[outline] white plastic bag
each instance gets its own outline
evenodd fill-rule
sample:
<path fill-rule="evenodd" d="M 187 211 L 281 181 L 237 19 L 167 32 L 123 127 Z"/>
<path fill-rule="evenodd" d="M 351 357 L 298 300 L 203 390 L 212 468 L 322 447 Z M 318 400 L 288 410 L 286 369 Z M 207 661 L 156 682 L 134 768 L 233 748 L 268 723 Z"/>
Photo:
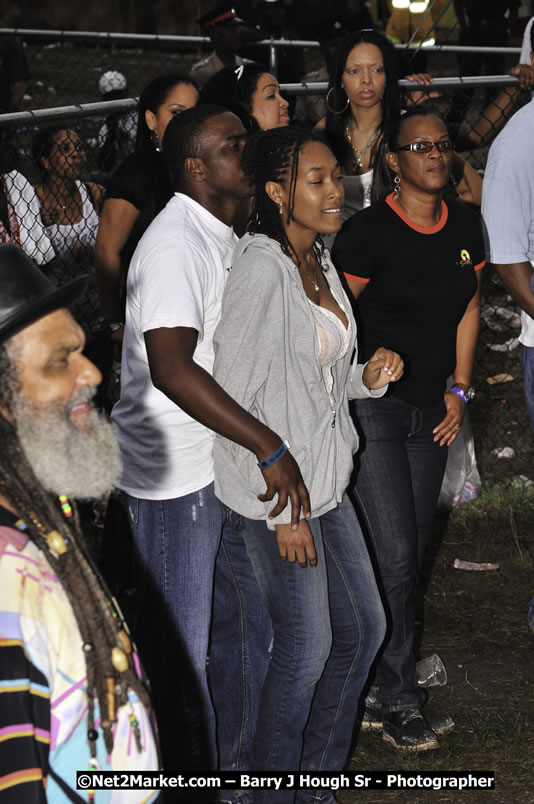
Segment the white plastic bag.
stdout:
<path fill-rule="evenodd" d="M 457 436 L 452 444 L 448 449 L 448 459 L 438 501 L 438 510 L 450 510 L 460 504 L 474 500 L 481 494 L 481 481 L 476 462 L 474 442 L 468 409 L 466 408 L 462 424 Z"/>

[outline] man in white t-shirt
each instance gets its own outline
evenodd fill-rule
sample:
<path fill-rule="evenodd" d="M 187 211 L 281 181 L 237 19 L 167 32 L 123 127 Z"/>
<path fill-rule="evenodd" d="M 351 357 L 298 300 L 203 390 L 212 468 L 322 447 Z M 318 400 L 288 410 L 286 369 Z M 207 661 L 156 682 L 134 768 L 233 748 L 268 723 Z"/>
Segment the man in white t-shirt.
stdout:
<path fill-rule="evenodd" d="M 484 176 L 482 203 L 482 211 L 486 243 L 486 256 L 495 266 L 506 289 L 521 308 L 521 359 L 524 377 L 524 391 L 532 426 L 534 427 L 534 294 L 532 290 L 534 250 L 534 161 L 532 157 L 532 143 L 534 139 L 534 99 L 513 116 L 491 146 Z M 534 66 L 534 55 L 531 51 L 530 58 Z"/>
<path fill-rule="evenodd" d="M 240 162 L 246 133 L 238 117 L 220 107 L 204 105 L 188 110 L 170 121 L 162 143 L 175 194 L 142 237 L 129 266 L 120 399 L 112 414 L 124 467 L 119 483 L 128 512 L 140 567 L 138 636 L 153 683 L 164 759 L 167 769 L 210 769 L 216 766 L 215 716 L 207 680 L 207 658 L 216 554 L 221 540 L 227 584 L 222 588 L 235 590 L 238 601 L 218 592 L 216 602 L 223 615 L 214 619 L 234 631 L 214 634 L 210 654 L 210 687 L 217 711 L 220 767 L 246 767 L 247 734 L 253 733 L 254 711 L 249 711 L 241 678 L 260 678 L 262 674 L 243 666 L 241 652 L 253 665 L 265 662 L 270 628 L 245 550 L 234 550 L 236 533 L 226 509 L 214 496 L 212 450 L 215 430 L 254 452 L 260 462 L 278 451 L 282 439 L 237 405 L 212 378 L 214 356 L 213 335 L 220 316 L 222 294 L 237 238 L 231 225 L 243 201 L 253 193 Z M 272 514 L 277 515 L 291 498 L 293 522 L 297 523 L 301 504 L 305 513 L 310 509 L 307 492 L 295 460 L 287 453 L 263 471 L 267 486 L 263 499 L 279 498 Z M 176 707 L 176 698 L 183 690 L 185 705 Z M 236 617 L 223 616 L 236 610 Z"/>

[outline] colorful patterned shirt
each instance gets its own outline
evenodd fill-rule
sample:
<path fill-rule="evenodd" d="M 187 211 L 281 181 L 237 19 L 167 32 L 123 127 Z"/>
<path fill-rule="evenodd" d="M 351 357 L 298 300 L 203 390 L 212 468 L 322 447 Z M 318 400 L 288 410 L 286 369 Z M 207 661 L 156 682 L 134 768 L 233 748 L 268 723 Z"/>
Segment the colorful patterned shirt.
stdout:
<path fill-rule="evenodd" d="M 85 659 L 82 647 L 82 640 L 70 601 L 45 556 L 24 533 L 14 528 L 15 517 L 0 506 L 0 796 L 3 804 L 35 804 L 48 801 L 58 804 L 75 801 L 88 801 L 87 791 L 76 791 L 76 770 L 88 770 L 90 757 Z M 152 716 L 135 694 L 130 691 L 128 704 L 119 708 L 114 729 L 114 746 L 111 755 L 107 754 L 102 737 L 96 741 L 97 759 L 101 770 L 142 771 L 159 769 L 159 761 Z M 109 789 L 95 792 L 94 804 L 142 804 L 155 801 L 159 794 L 155 791 L 114 791 Z M 129 715 L 134 715 L 140 727 L 142 751 L 137 750 Z M 98 706 L 95 702 L 95 729 L 99 728 L 100 719 Z M 134 656 L 139 675 L 141 671 L 138 660 Z"/>

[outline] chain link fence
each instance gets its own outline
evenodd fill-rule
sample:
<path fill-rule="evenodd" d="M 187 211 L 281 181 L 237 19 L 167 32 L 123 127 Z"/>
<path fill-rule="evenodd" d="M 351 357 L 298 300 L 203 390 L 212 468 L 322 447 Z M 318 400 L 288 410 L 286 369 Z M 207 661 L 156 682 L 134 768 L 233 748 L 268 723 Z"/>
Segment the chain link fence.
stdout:
<path fill-rule="evenodd" d="M 59 283 L 79 273 L 90 273 L 88 290 L 74 311 L 87 332 L 89 353 L 105 375 L 104 401 L 108 408 L 118 396 L 120 365 L 113 362 L 109 331 L 101 317 L 94 279 L 94 248 L 104 188 L 114 167 L 134 148 L 135 97 L 106 103 L 98 102 L 63 108 L 53 107 L 39 111 L 0 116 L 0 240 L 18 242 L 41 269 Z M 480 472 L 485 482 L 513 482 L 526 487 L 533 478 L 534 446 L 523 396 L 518 337 L 520 324 L 518 309 L 505 292 L 492 266 L 484 270 L 482 322 L 474 375 L 477 397 L 470 409 Z M 457 147 L 476 169 L 483 171 L 490 142 L 516 108 L 530 99 L 530 94 L 519 90 L 517 79 L 505 76 L 482 79 L 436 78 L 433 88 L 439 97 L 422 96 L 414 83 L 401 82 L 409 102 L 430 105 L 445 119 L 462 93 L 468 93 L 464 121 L 454 129 Z M 128 76 L 130 94 L 137 95 L 145 84 L 162 71 L 187 71 L 196 54 L 144 51 L 98 52 L 96 47 L 61 45 L 61 51 L 68 52 L 71 66 L 68 70 L 49 56 L 60 48 L 41 47 L 39 62 L 44 88 L 55 86 L 55 93 L 47 92 L 53 99 L 90 101 L 98 97 L 97 78 L 104 68 L 119 69 Z M 51 172 L 58 169 L 57 160 L 75 152 L 77 193 L 69 198 L 62 193 L 62 183 L 50 180 Z M 326 84 L 294 84 L 284 87 L 286 94 L 300 96 L 300 101 L 311 95 L 320 104 L 326 89 Z M 47 129 L 63 132 L 57 155 L 47 150 Z"/>
<path fill-rule="evenodd" d="M 73 103 L 98 101 L 102 99 L 98 89 L 98 79 L 108 70 L 118 70 L 126 77 L 130 95 L 138 96 L 141 90 L 153 77 L 164 72 L 189 71 L 192 65 L 213 49 L 209 37 L 169 36 L 68 31 L 56 31 L 0 28 L 0 42 L 7 37 L 17 36 L 24 44 L 31 79 L 28 84 L 30 98 L 27 102 L 27 108 L 39 108 L 55 107 Z M 322 66 L 322 58 L 318 42 L 306 40 L 284 40 L 274 39 L 245 45 L 239 50 L 240 55 L 256 60 L 285 81 L 290 80 L 284 73 L 284 64 L 293 75 L 301 77 Z M 412 61 L 424 54 L 427 71 L 435 76 L 447 77 L 459 75 L 459 60 L 470 54 L 481 57 L 486 53 L 499 54 L 503 63 L 503 72 L 519 62 L 520 47 L 487 48 L 442 44 L 422 47 L 397 45 L 399 57 L 405 64 L 406 74 L 417 71 L 411 68 Z M 447 40 L 454 34 L 447 29 L 441 29 Z"/>

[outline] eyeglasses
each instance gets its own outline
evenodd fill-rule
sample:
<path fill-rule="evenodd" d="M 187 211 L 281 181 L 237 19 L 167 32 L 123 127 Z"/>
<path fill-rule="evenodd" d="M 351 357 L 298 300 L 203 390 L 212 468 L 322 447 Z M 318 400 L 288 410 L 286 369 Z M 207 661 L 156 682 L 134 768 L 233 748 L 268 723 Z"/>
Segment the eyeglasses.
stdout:
<path fill-rule="evenodd" d="M 397 147 L 393 152 L 404 151 L 410 151 L 416 153 L 430 153 L 435 145 L 439 152 L 449 152 L 453 150 L 453 143 L 448 140 L 442 140 L 435 142 L 422 140 L 405 145 Z"/>

